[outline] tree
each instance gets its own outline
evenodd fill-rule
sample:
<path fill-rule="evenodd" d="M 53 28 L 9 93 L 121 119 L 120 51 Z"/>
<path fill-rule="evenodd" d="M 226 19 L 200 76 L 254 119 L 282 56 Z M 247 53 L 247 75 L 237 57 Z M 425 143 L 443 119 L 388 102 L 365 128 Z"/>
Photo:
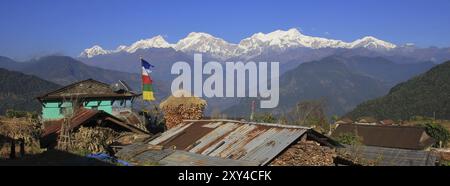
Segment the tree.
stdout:
<path fill-rule="evenodd" d="M 434 146 L 441 148 L 442 146 L 446 146 L 450 138 L 450 132 L 445 128 L 441 125 L 436 123 L 427 123 L 424 125 L 420 125 L 425 127 L 426 133 L 432 137 L 437 140 L 437 142 Z"/>
<path fill-rule="evenodd" d="M 332 119 L 332 123 L 334 123 L 339 120 L 339 116 L 338 115 L 334 115 L 330 118 Z"/>
<path fill-rule="evenodd" d="M 315 126 L 315 127 L 323 132 L 327 132 L 330 130 L 330 126 L 327 120 L 326 112 L 326 104 L 325 100 L 321 99 L 319 100 L 311 100 L 303 101 L 297 104 L 297 106 L 292 110 L 291 111 L 289 115 L 291 117 L 291 121 L 296 125 L 307 126 Z"/>

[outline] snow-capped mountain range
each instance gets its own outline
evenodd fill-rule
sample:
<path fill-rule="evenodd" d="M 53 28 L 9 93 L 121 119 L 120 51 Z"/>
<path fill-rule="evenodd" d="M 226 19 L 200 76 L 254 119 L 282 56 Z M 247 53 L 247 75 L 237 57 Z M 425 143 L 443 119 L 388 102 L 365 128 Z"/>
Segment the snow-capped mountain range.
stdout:
<path fill-rule="evenodd" d="M 168 43 L 163 37 L 159 35 L 153 38 L 140 40 L 134 43 L 129 46 L 121 45 L 114 50 L 106 50 L 96 44 L 92 47 L 84 50 L 79 57 L 91 58 L 95 56 L 122 52 L 133 53 L 140 49 L 155 48 L 172 48 L 179 51 L 190 53 L 195 52 L 206 53 L 218 58 L 225 59 L 232 57 L 252 57 L 260 54 L 267 50 L 283 51 L 292 48 L 300 48 L 302 47 L 315 49 L 324 48 L 365 48 L 375 50 L 387 51 L 398 47 L 394 44 L 380 40 L 374 37 L 369 36 L 350 42 L 346 42 L 339 40 L 308 36 L 300 33 L 297 29 L 293 28 L 286 31 L 278 30 L 266 34 L 262 33 L 257 33 L 249 37 L 242 40 L 237 44 L 230 43 L 220 38 L 215 37 L 207 33 L 193 32 L 186 37 L 180 40 L 175 44 Z"/>

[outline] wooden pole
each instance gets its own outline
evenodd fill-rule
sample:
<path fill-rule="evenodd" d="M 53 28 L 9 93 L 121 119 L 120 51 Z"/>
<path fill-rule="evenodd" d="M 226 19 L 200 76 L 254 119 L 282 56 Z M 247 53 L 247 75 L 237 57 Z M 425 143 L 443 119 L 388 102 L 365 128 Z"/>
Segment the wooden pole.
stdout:
<path fill-rule="evenodd" d="M 255 107 L 255 100 L 253 100 L 251 106 L 251 110 L 250 121 L 254 121 Z"/>
<path fill-rule="evenodd" d="M 11 144 L 10 149 L 10 159 L 14 159 L 16 158 L 16 154 L 15 147 L 16 147 L 15 143 L 15 139 L 11 139 L 11 141 L 10 146 Z"/>
<path fill-rule="evenodd" d="M 24 157 L 25 155 L 25 141 L 22 137 L 20 140 L 20 157 Z"/>

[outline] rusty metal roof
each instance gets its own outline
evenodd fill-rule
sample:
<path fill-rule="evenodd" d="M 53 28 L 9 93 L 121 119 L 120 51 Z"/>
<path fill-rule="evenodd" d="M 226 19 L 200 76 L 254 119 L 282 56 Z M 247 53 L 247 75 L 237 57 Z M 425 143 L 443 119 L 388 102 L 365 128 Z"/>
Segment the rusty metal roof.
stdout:
<path fill-rule="evenodd" d="M 167 166 L 257 166 L 258 164 L 259 163 L 242 160 L 238 160 L 226 159 L 215 157 L 208 156 L 184 151 L 177 150 L 165 157 L 161 160 L 158 162 L 162 165 Z"/>
<path fill-rule="evenodd" d="M 76 115 L 72 118 L 71 119 L 69 128 L 71 129 L 75 128 L 79 126 L 89 119 L 90 119 L 94 116 L 100 112 L 98 110 L 84 109 L 79 109 L 79 110 Z M 42 136 L 46 136 L 52 133 L 59 133 L 62 123 L 64 122 L 63 119 L 59 119 L 61 120 L 52 121 L 53 124 L 45 128 L 43 132 Z"/>
<path fill-rule="evenodd" d="M 184 122 L 173 128 L 165 132 L 148 143 L 152 145 L 161 145 L 167 148 L 172 148 L 198 154 L 215 157 L 228 159 L 241 160 L 249 162 L 256 162 L 260 165 L 265 165 L 286 148 L 302 136 L 310 128 L 296 126 L 248 122 L 229 120 L 185 120 Z"/>
<path fill-rule="evenodd" d="M 180 150 L 168 149 L 158 149 L 159 147 L 148 145 L 150 144 L 139 143 L 135 143 L 124 147 L 118 152 L 114 155 L 122 159 L 124 159 L 134 164 L 141 165 L 151 164 L 156 163 L 159 165 L 170 166 L 254 166 L 259 165 L 259 163 L 242 160 L 227 159 L 198 154 L 190 152 Z"/>
<path fill-rule="evenodd" d="M 72 130 L 96 120 L 108 121 L 112 124 L 118 125 L 131 131 L 135 133 L 142 134 L 147 134 L 147 132 L 131 124 L 125 122 L 111 115 L 106 112 L 100 110 L 96 110 L 81 108 L 75 114 L 70 120 L 69 125 L 69 130 Z M 43 124 L 51 123 L 45 127 L 41 136 L 41 141 L 44 146 L 50 145 L 56 138 L 60 134 L 61 127 L 64 121 L 63 119 L 58 119 L 60 120 L 47 121 Z"/>

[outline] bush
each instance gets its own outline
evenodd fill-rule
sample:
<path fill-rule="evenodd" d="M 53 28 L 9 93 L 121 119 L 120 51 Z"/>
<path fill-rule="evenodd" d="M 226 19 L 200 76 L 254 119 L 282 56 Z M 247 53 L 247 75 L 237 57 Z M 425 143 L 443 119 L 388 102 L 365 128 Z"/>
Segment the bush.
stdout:
<path fill-rule="evenodd" d="M 265 114 L 257 115 L 255 116 L 254 119 L 255 122 L 270 123 L 275 123 L 277 122 L 277 118 L 270 113 L 263 113 Z"/>
<path fill-rule="evenodd" d="M 38 118 L 38 114 L 35 112 L 19 111 L 20 110 L 7 109 L 5 115 L 8 118 L 25 118 L 36 119 Z"/>
<path fill-rule="evenodd" d="M 335 140 L 339 142 L 340 143 L 350 145 L 361 145 L 362 143 L 362 139 L 358 136 L 354 134 L 350 133 L 346 133 L 339 135 Z"/>
<path fill-rule="evenodd" d="M 437 143 L 433 146 L 437 147 L 441 147 L 441 143 L 444 146 L 446 146 L 450 138 L 450 132 L 445 128 L 442 125 L 434 123 L 426 123 L 428 124 L 420 125 L 421 126 L 425 127 L 426 133 L 432 137 L 437 140 Z"/>

